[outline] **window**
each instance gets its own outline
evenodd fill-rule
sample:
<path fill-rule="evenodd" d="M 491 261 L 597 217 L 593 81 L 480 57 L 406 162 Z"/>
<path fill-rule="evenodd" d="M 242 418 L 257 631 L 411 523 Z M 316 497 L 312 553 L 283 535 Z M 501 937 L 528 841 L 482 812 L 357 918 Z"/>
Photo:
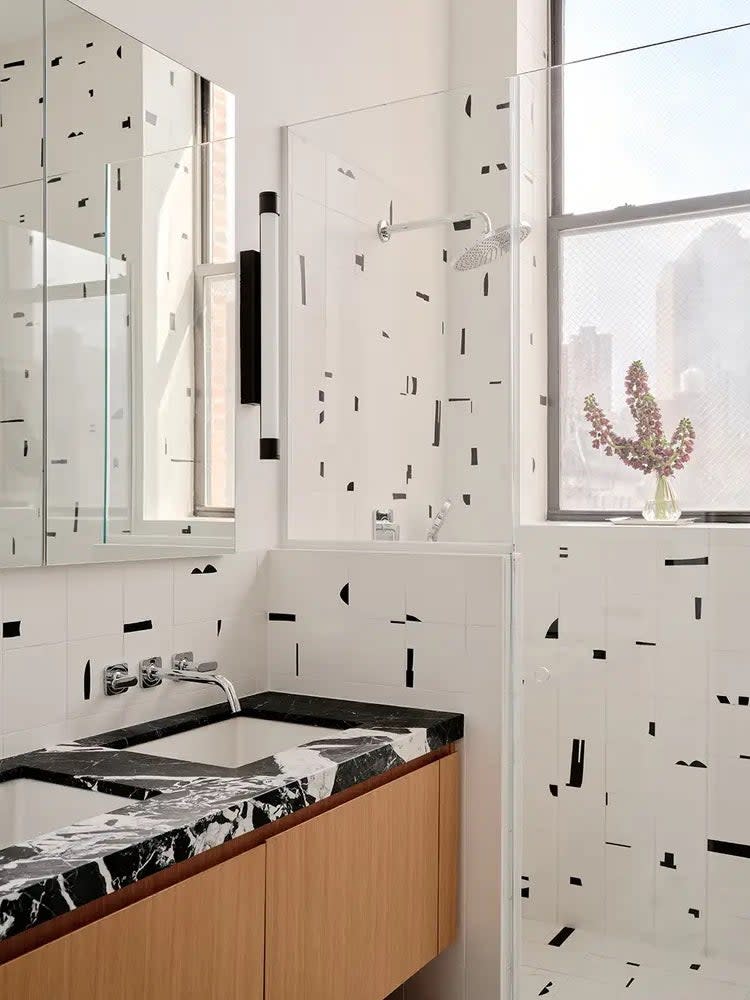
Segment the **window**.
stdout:
<path fill-rule="evenodd" d="M 750 0 L 661 0 L 657 3 L 646 4 L 641 0 L 621 0 L 605 3 L 600 0 L 552 0 L 555 64 L 600 56 L 604 53 L 615 52 L 738 25 L 750 21 Z"/>
<path fill-rule="evenodd" d="M 201 147 L 200 180 L 201 227 L 199 261 L 196 267 L 196 308 L 195 507 L 197 515 L 214 517 L 234 515 L 234 455 L 237 288 L 235 214 L 234 97 L 219 87 L 201 79 L 199 101 Z"/>
<path fill-rule="evenodd" d="M 606 5 L 592 0 L 558 0 L 553 4 L 554 62 L 592 54 L 592 31 L 600 32 L 600 50 L 657 41 L 648 31 L 684 36 L 694 29 L 711 33 L 550 70 L 551 120 L 550 313 L 550 518 L 593 518 L 642 509 L 644 476 L 592 449 L 583 409 L 583 398 L 593 391 L 620 433 L 632 434 L 632 420 L 625 404 L 623 381 L 629 363 L 641 359 L 649 372 L 651 388 L 662 407 L 668 435 L 682 416 L 690 416 L 696 431 L 695 454 L 676 482 L 683 508 L 707 519 L 750 518 L 750 486 L 745 472 L 750 464 L 750 134 L 738 124 L 745 120 L 750 69 L 750 27 L 717 30 L 750 12 L 749 0 L 653 4 L 648 0 Z"/>

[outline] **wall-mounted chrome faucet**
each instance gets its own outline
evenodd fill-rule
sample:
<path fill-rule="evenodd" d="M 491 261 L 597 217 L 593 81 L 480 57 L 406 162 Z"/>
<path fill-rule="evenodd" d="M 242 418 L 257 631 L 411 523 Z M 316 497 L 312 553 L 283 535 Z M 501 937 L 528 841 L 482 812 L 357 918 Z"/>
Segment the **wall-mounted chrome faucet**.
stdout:
<path fill-rule="evenodd" d="M 165 678 L 177 681 L 209 684 L 219 687 L 224 692 L 233 714 L 241 712 L 241 705 L 233 684 L 229 679 L 217 673 L 218 665 L 216 661 L 203 662 L 194 667 L 194 656 L 192 651 L 173 655 L 171 669 L 163 670 L 160 656 L 141 661 L 139 670 L 142 687 L 146 689 L 160 685 Z"/>

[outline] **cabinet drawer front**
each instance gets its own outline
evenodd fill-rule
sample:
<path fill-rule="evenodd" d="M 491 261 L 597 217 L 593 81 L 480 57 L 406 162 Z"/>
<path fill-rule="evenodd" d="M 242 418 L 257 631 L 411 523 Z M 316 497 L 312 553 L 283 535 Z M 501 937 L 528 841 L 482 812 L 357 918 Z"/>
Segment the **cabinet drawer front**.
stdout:
<path fill-rule="evenodd" d="M 23 1000 L 263 1000 L 263 960 L 265 876 L 265 847 L 259 847 L 109 915 L 0 967 L 0 998 Z"/>
<path fill-rule="evenodd" d="M 380 1000 L 437 955 L 438 945 L 439 762 L 435 762 L 267 841 L 266 1000 Z"/>

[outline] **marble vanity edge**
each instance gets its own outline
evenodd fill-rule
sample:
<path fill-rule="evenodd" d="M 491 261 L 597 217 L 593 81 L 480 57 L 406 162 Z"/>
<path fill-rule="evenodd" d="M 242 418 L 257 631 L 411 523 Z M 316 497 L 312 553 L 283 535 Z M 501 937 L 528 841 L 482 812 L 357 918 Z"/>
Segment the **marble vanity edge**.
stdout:
<path fill-rule="evenodd" d="M 12 759 L 0 774 L 4 780 L 11 776 L 37 777 L 132 796 L 123 808 L 25 844 L 0 851 L 0 940 L 8 938 L 279 819 L 463 738 L 463 716 L 459 714 L 269 692 L 243 699 L 243 714 L 338 728 L 342 731 L 236 770 L 208 768 L 209 773 L 195 774 L 196 766 L 155 757 L 136 757 L 140 772 L 162 771 L 165 763 L 179 765 L 190 774 L 155 775 L 150 788 L 125 774 L 113 775 L 118 759 L 131 763 L 136 754 L 117 749 L 228 717 L 224 706 L 189 713 Z M 93 759 L 104 773 L 89 774 L 80 765 Z"/>
<path fill-rule="evenodd" d="M 120 797 L 126 800 L 142 801 L 161 794 L 161 788 L 149 788 L 145 784 L 136 786 L 129 781 L 127 777 L 120 779 L 116 777 L 102 778 L 92 775 L 68 773 L 62 768 L 54 770 L 47 766 L 34 766 L 25 762 L 10 768 L 0 770 L 0 783 L 14 779 L 23 778 L 76 788 L 83 788 Z"/>
<path fill-rule="evenodd" d="M 319 697 L 282 692 L 265 692 L 241 698 L 242 713 L 275 721 L 316 725 L 344 729 L 365 725 L 382 728 L 385 722 L 406 726 L 431 724 L 430 729 L 446 724 L 456 740 L 463 737 L 463 716 L 458 713 Z M 232 717 L 229 708 L 223 704 L 185 712 L 108 732 L 76 741 L 76 746 L 98 748 L 127 749 L 149 741 L 220 721 Z"/>

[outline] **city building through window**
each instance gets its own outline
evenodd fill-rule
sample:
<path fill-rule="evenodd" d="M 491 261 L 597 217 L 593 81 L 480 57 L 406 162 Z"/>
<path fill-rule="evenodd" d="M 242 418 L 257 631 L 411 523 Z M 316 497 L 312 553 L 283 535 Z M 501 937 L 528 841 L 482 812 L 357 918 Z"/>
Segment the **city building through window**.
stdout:
<path fill-rule="evenodd" d="M 593 392 L 620 434 L 632 434 L 634 425 L 625 400 L 624 377 L 629 364 L 639 359 L 645 366 L 669 436 L 683 415 L 692 419 L 696 434 L 694 458 L 676 479 L 683 510 L 708 519 L 741 519 L 750 511 L 750 485 L 744 472 L 750 464 L 750 136 L 737 127 L 747 110 L 742 66 L 750 40 L 750 28 L 728 30 L 737 2 L 664 4 L 659 12 L 646 0 L 604 5 L 593 0 L 558 0 L 553 9 L 554 62 L 568 64 L 550 72 L 552 154 L 550 172 L 550 518 L 593 518 L 640 511 L 647 489 L 643 475 L 592 448 L 583 408 L 584 397 Z M 704 35 L 655 46 L 679 23 L 683 37 L 686 24 Z M 570 63 L 591 56 L 594 36 L 619 55 Z M 633 35 L 634 25 L 661 31 L 661 38 Z"/>

